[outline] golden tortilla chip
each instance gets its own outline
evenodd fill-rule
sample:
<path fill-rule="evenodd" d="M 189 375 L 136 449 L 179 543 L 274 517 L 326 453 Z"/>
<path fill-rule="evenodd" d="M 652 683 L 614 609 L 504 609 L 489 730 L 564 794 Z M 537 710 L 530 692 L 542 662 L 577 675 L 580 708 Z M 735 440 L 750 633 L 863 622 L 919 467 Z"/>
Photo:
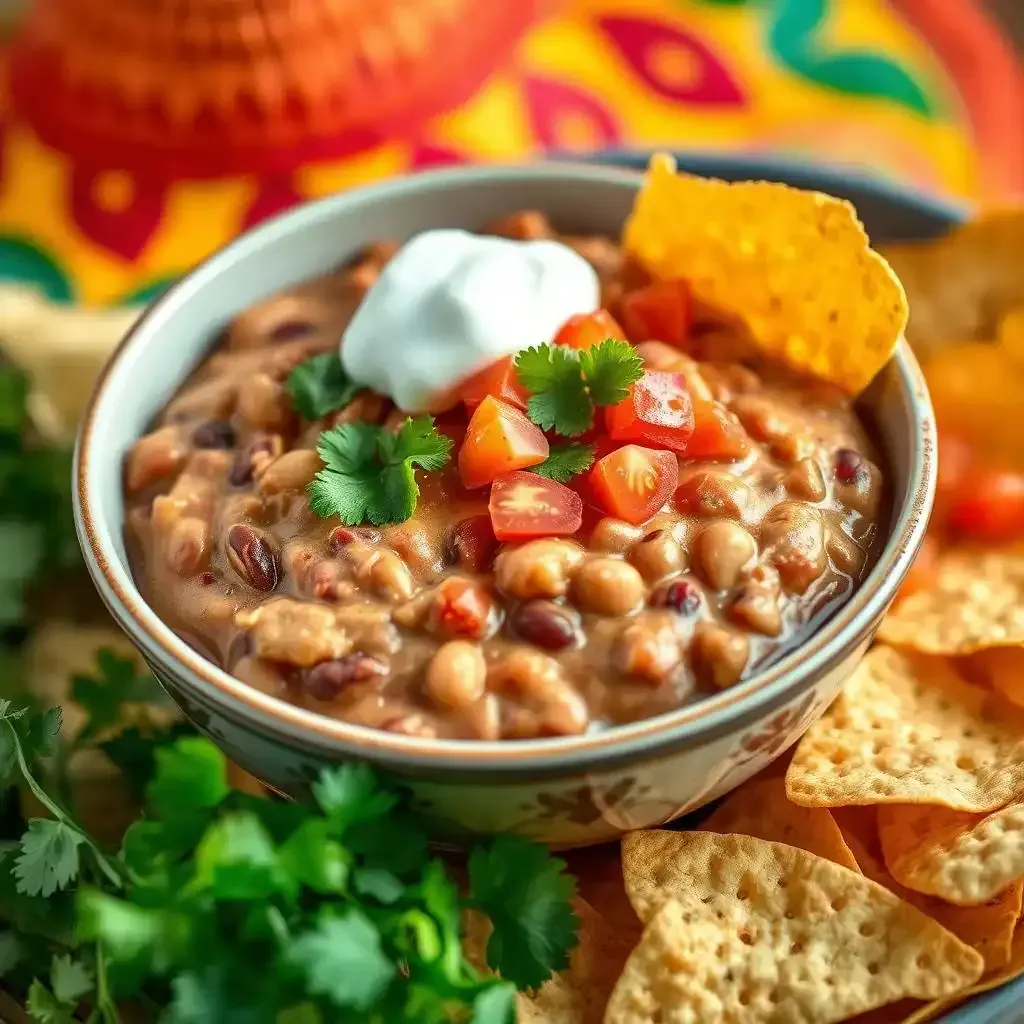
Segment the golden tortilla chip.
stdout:
<path fill-rule="evenodd" d="M 883 258 L 873 251 L 851 203 L 822 194 L 764 181 L 731 183 L 675 173 L 675 163 L 669 155 L 655 155 L 624 231 L 625 246 L 657 279 L 685 278 L 697 300 L 742 320 L 761 353 L 855 393 L 863 389 L 890 357 L 907 321 L 907 305 L 902 286 Z"/>
<path fill-rule="evenodd" d="M 829 1024 L 906 997 L 940 998 L 975 982 L 982 972 L 982 958 L 937 923 L 860 874 L 793 847 L 743 836 L 696 832 L 647 831 L 628 834 L 623 841 L 624 877 L 638 913 L 649 922 L 643 941 L 630 958 L 609 1003 L 606 1021 L 613 1024 L 737 1021 L 800 1021 L 804 1024 Z"/>
<path fill-rule="evenodd" d="M 977 951 L 983 958 L 986 973 L 1003 968 L 1010 960 L 1013 937 L 1022 906 L 1022 884 L 1018 882 L 1008 888 L 996 898 L 979 906 L 961 907 L 905 887 L 895 880 L 885 863 L 877 823 L 879 808 L 837 808 L 835 818 L 864 875 L 922 911 Z"/>
<path fill-rule="evenodd" d="M 945 238 L 929 243 L 910 243 L 881 246 L 881 251 L 901 280 L 909 300 L 911 312 L 906 334 L 914 347 L 925 352 L 953 341 L 994 338 L 998 319 L 1014 307 L 1024 306 L 1024 207 L 990 211 L 949 233 Z"/>
<path fill-rule="evenodd" d="M 887 867 L 900 883 L 917 891 L 938 896 L 950 902 L 965 906 L 980 904 L 996 897 L 1008 887 L 1024 877 L 1024 803 L 1018 801 L 986 815 L 973 814 L 936 807 L 919 806 L 911 807 L 895 806 L 879 808 L 879 833 Z"/>
<path fill-rule="evenodd" d="M 1024 713 L 991 693 L 962 681 L 948 661 L 900 652 L 878 645 L 868 653 L 846 683 L 838 698 L 800 740 L 787 773 L 787 794 L 794 802 L 811 807 L 881 804 L 935 804 L 959 810 L 979 812 L 998 809 L 1024 788 Z"/>
<path fill-rule="evenodd" d="M 890 644 L 930 654 L 965 654 L 991 647 L 1024 645 L 1024 554 L 1000 551 L 978 552 L 950 552 L 942 556 L 934 585 L 911 595 L 897 604 L 884 619 L 877 637 Z"/>
<path fill-rule="evenodd" d="M 782 843 L 800 848 L 858 872 L 858 865 L 830 811 L 826 808 L 809 808 L 792 803 L 787 796 L 784 776 L 777 776 L 756 777 L 735 790 L 701 825 L 702 830 L 724 834 L 737 833 L 772 842 Z"/>

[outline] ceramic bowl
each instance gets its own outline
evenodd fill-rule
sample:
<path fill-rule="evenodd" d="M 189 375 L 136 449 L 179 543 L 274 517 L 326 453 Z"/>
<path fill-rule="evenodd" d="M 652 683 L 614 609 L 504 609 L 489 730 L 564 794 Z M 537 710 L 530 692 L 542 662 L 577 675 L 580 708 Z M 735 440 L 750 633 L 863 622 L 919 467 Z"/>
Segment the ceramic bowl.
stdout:
<path fill-rule="evenodd" d="M 520 742 L 427 741 L 350 725 L 280 702 L 229 676 L 174 634 L 143 600 L 129 570 L 123 537 L 122 461 L 126 452 L 231 318 L 247 306 L 344 260 L 372 239 L 399 237 L 442 226 L 474 228 L 499 215 L 522 208 L 542 208 L 565 230 L 618 234 L 641 178 L 635 170 L 555 163 L 524 167 L 443 170 L 346 193 L 298 208 L 253 230 L 201 265 L 154 304 L 122 343 L 104 370 L 84 417 L 76 457 L 76 523 L 87 565 L 107 606 L 184 713 L 237 763 L 284 794 L 301 794 L 323 766 L 358 758 L 404 778 L 444 838 L 456 840 L 478 834 L 515 831 L 561 847 L 605 841 L 626 830 L 666 823 L 718 797 L 756 773 L 793 743 L 831 701 L 869 643 L 923 539 L 934 487 L 935 435 L 932 412 L 920 370 L 904 342 L 863 400 L 886 455 L 894 502 L 883 551 L 870 575 L 851 599 L 804 644 L 767 669 L 733 687 L 680 710 L 599 733 Z M 921 218 L 916 234 L 941 225 L 942 209 L 861 183 L 862 214 L 876 226 Z M 771 176 L 772 168 L 723 162 L 706 169 L 731 176 Z M 833 192 L 851 192 L 850 183 L 841 178 L 824 182 Z"/>

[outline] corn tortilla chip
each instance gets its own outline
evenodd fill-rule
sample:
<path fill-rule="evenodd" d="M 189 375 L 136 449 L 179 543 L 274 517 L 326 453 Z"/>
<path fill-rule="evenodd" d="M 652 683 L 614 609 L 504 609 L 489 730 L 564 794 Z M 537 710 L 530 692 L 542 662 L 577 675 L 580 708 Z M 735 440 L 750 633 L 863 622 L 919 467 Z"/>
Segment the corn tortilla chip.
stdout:
<path fill-rule="evenodd" d="M 965 813 L 940 807 L 884 807 L 879 809 L 879 833 L 887 867 L 898 881 L 914 890 L 938 896 L 952 903 L 969 906 L 991 900 L 1024 875 L 1024 803 L 1016 802 L 986 815 Z"/>
<path fill-rule="evenodd" d="M 826 808 L 808 808 L 792 803 L 787 796 L 784 776 L 777 776 L 756 777 L 733 792 L 701 825 L 702 830 L 724 834 L 737 833 L 772 842 L 782 843 L 800 848 L 858 872 L 858 865 L 830 811 Z"/>
<path fill-rule="evenodd" d="M 759 352 L 855 393 L 861 391 L 889 359 L 907 321 L 907 301 L 899 281 L 883 258 L 869 247 L 867 236 L 850 203 L 823 194 L 762 181 L 732 183 L 677 173 L 671 156 L 655 155 L 624 231 L 625 246 L 656 278 L 684 278 L 698 301 L 743 320 Z"/>
<path fill-rule="evenodd" d="M 800 1021 L 804 1024 L 829 1024 L 905 997 L 934 998 L 950 994 L 976 981 L 982 970 L 982 958 L 938 924 L 860 874 L 793 847 L 743 836 L 696 832 L 647 831 L 628 834 L 623 841 L 624 877 L 639 915 L 649 922 L 643 941 L 631 957 L 610 1001 L 606 1021 L 614 1024 L 734 1021 Z"/>
<path fill-rule="evenodd" d="M 961 907 L 907 888 L 895 880 L 886 865 L 877 828 L 878 808 L 837 808 L 835 818 L 864 875 L 918 908 L 977 951 L 983 958 L 986 973 L 1003 968 L 1010 960 L 1013 936 L 1022 907 L 1022 884 L 1018 882 L 1008 888 L 996 898 L 979 906 Z"/>
<path fill-rule="evenodd" d="M 808 807 L 880 804 L 935 804 L 954 809 L 978 812 L 996 810 L 1024 789 L 1024 713 L 993 694 L 965 682 L 946 660 L 910 654 L 877 645 L 863 659 L 834 703 L 800 740 L 786 776 L 789 799 Z"/>
<path fill-rule="evenodd" d="M 935 585 L 911 595 L 897 605 L 882 622 L 877 637 L 887 643 L 930 654 L 965 654 L 991 647 L 1024 645 L 1024 554 L 993 551 L 989 552 L 949 552 L 941 558 Z"/>

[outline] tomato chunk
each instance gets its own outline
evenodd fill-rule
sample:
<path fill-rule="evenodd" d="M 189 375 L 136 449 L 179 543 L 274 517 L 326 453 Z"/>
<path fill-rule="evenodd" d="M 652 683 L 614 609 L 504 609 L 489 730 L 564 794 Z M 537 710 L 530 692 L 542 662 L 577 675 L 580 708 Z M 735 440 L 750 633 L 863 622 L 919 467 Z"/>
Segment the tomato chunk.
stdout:
<path fill-rule="evenodd" d="M 1024 474 L 1011 471 L 988 469 L 979 469 L 967 472 L 960 484 L 960 492 L 950 505 L 947 524 L 954 532 L 987 541 L 1008 541 L 1024 538 Z"/>
<path fill-rule="evenodd" d="M 692 318 L 692 304 L 688 286 L 684 280 L 672 280 L 654 283 L 626 294 L 621 302 L 621 319 L 630 340 L 637 342 L 657 340 L 679 347 L 684 346 L 688 340 Z"/>
<path fill-rule="evenodd" d="M 495 536 L 503 542 L 545 536 L 566 536 L 578 531 L 582 523 L 583 504 L 579 494 L 562 484 L 529 472 L 514 472 L 493 481 L 488 508 Z"/>
<path fill-rule="evenodd" d="M 680 373 L 660 371 L 646 371 L 641 379 L 631 386 L 629 394 L 623 401 L 607 410 L 606 423 L 609 434 L 614 440 L 637 441 L 681 452 L 686 450 L 694 429 L 694 411 L 685 376 Z"/>
<path fill-rule="evenodd" d="M 549 444 L 542 431 L 516 408 L 489 395 L 484 397 L 470 419 L 458 457 L 458 466 L 463 484 L 468 488 L 484 486 L 503 474 L 537 464 L 545 460 L 549 453 Z"/>
<path fill-rule="evenodd" d="M 607 310 L 599 309 L 589 314 L 580 314 L 569 318 L 555 336 L 554 343 L 580 350 L 589 348 L 607 339 L 627 340 L 623 329 Z"/>
<path fill-rule="evenodd" d="M 712 460 L 732 460 L 744 457 L 749 451 L 748 437 L 743 427 L 734 416 L 720 403 L 711 399 L 699 399 L 693 397 L 694 429 L 685 450 L 687 457 Z"/>
<path fill-rule="evenodd" d="M 475 409 L 488 395 L 524 410 L 527 404 L 528 394 L 521 384 L 514 363 L 514 357 L 508 356 L 495 361 L 464 381 L 458 388 L 459 395 L 470 410 Z"/>
<path fill-rule="evenodd" d="M 590 474 L 594 495 L 601 507 L 610 514 L 629 523 L 638 524 L 648 520 L 663 506 L 678 484 L 679 470 L 677 457 L 673 452 L 646 448 L 636 445 L 626 445 L 601 459 L 595 465 Z"/>

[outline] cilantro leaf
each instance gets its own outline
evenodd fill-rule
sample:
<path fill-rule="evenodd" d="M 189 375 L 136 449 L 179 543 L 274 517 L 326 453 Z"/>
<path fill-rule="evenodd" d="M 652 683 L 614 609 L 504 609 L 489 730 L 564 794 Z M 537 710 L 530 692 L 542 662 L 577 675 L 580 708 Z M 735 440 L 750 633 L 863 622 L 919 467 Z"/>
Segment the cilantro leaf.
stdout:
<path fill-rule="evenodd" d="M 610 338 L 587 349 L 581 351 L 579 357 L 581 369 L 588 386 L 592 402 L 597 406 L 613 405 L 626 398 L 630 385 L 642 378 L 645 364 L 632 345 L 625 341 Z"/>
<path fill-rule="evenodd" d="M 83 835 L 62 822 L 50 819 L 30 819 L 28 830 L 21 839 L 21 852 L 15 862 L 14 874 L 18 881 L 18 891 L 31 896 L 39 895 L 46 897 L 65 887 L 79 874 L 79 855 L 78 848 L 84 841 Z"/>
<path fill-rule="evenodd" d="M 545 430 L 552 430 L 569 437 L 584 433 L 593 423 L 593 408 L 587 392 L 578 356 L 575 350 L 564 346 L 544 345 L 526 349 L 517 356 L 515 365 L 523 386 L 531 393 L 526 409 L 531 420 Z"/>
<path fill-rule="evenodd" d="M 314 356 L 298 364 L 290 373 L 286 382 L 286 387 L 291 397 L 293 406 L 305 419 L 314 420 L 345 407 L 364 386 L 353 381 L 344 370 L 338 352 L 329 352 Z"/>
<path fill-rule="evenodd" d="M 220 750 L 206 740 L 196 737 L 188 737 L 179 740 L 170 747 L 158 751 L 156 755 L 157 766 L 155 776 L 147 791 L 150 803 L 163 818 L 189 817 L 195 813 L 212 810 L 231 792 L 226 777 L 226 760 Z"/>
<path fill-rule="evenodd" d="M 325 464 L 308 487 L 311 511 L 324 518 L 336 516 L 349 526 L 369 522 L 378 525 L 405 522 L 414 512 L 419 496 L 414 467 L 437 472 L 450 461 L 453 441 L 437 431 L 431 416 L 408 418 L 396 434 L 367 423 L 344 424 L 321 434 L 317 452 Z"/>
<path fill-rule="evenodd" d="M 323 771 L 313 787 L 313 795 L 320 807 L 332 822 L 344 829 L 353 823 L 383 818 L 396 805 L 396 797 L 380 788 L 376 774 L 368 765 L 360 763 L 348 763 Z"/>
<path fill-rule="evenodd" d="M 282 882 L 295 882 L 279 870 L 277 853 L 271 839 L 256 815 L 246 812 L 228 812 L 208 828 L 195 852 L 195 876 L 190 886 L 208 890 L 216 900 L 262 900 L 282 890 Z"/>
<path fill-rule="evenodd" d="M 54 956 L 51 967 L 50 978 L 53 993 L 57 1000 L 64 1003 L 75 1003 L 94 989 L 92 973 L 80 962 L 66 954 L 61 956 Z"/>
<path fill-rule="evenodd" d="M 488 965 L 519 987 L 537 987 L 553 973 L 567 966 L 569 950 L 576 944 L 578 920 L 570 902 L 575 894 L 575 881 L 566 872 L 565 862 L 550 856 L 544 848 L 522 839 L 507 836 L 495 839 L 490 847 L 474 849 L 469 861 L 469 877 L 474 904 L 491 918 L 494 929 L 487 946 Z"/>
<path fill-rule="evenodd" d="M 29 987 L 26 1005 L 32 1020 L 38 1024 L 77 1024 L 76 1019 L 73 1014 L 74 1007 L 60 1002 L 50 990 L 35 978 Z"/>
<path fill-rule="evenodd" d="M 239 998 L 242 994 L 229 985 L 225 970 L 217 966 L 208 966 L 200 970 L 188 970 L 175 977 L 172 982 L 172 1000 L 166 1014 L 160 1018 L 162 1024 L 249 1024 L 265 1024 L 270 1018 L 260 1007 L 245 1003 Z"/>
<path fill-rule="evenodd" d="M 530 467 L 529 471 L 564 484 L 573 477 L 587 470 L 593 465 L 595 448 L 591 445 L 574 442 L 550 447 L 548 458 L 540 464 Z"/>
<path fill-rule="evenodd" d="M 0 979 L 11 972 L 23 958 L 25 951 L 23 944 L 14 931 L 2 931 L 0 935 Z"/>
<path fill-rule="evenodd" d="M 304 974 L 310 992 L 324 996 L 338 1007 L 366 1010 L 372 1006 L 395 976 L 396 968 L 383 951 L 379 932 L 367 916 L 354 907 L 341 914 L 324 914 L 315 927 L 294 939 L 288 955 L 292 964 Z"/>
<path fill-rule="evenodd" d="M 100 941 L 105 951 L 116 961 L 127 962 L 134 960 L 160 941 L 162 930 L 159 912 L 138 906 L 95 889 L 80 889 L 77 898 L 78 936 L 85 941 Z"/>
<path fill-rule="evenodd" d="M 514 1024 L 516 1017 L 516 988 L 511 982 L 497 980 L 480 991 L 473 1003 L 473 1013 L 469 1024 Z"/>

